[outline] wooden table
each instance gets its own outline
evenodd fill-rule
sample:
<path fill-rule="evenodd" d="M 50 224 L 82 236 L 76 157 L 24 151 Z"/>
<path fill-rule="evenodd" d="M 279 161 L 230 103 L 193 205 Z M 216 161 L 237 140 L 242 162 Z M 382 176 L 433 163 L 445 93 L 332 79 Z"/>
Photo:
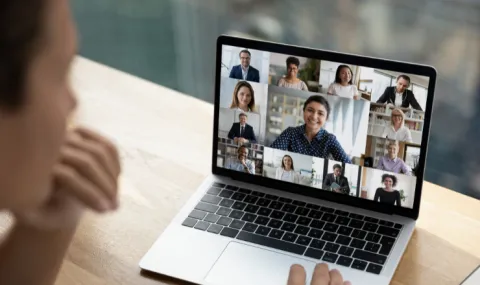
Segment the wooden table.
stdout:
<path fill-rule="evenodd" d="M 123 164 L 123 173 L 121 179 L 121 207 L 118 212 L 105 216 L 87 215 L 79 228 L 70 248 L 56 284 L 61 285 L 83 284 L 87 285 L 102 284 L 184 284 L 182 282 L 159 276 L 141 273 L 138 265 L 139 261 L 195 189 L 210 172 L 213 106 L 207 103 L 82 58 L 78 58 L 73 69 L 73 85 L 79 97 L 80 108 L 76 116 L 76 121 L 99 131 L 115 140 L 120 148 Z M 459 284 L 480 262 L 480 202 L 457 193 L 426 182 L 424 188 L 420 217 L 416 230 L 391 284 L 398 285 L 426 285 Z M 0 221 L 0 231 L 5 231 L 9 222 L 4 216 Z"/>

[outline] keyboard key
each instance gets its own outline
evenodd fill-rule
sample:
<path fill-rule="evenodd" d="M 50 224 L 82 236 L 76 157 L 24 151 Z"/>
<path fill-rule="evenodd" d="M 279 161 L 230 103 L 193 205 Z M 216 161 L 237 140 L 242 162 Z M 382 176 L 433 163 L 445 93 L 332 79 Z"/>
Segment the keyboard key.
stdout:
<path fill-rule="evenodd" d="M 255 204 L 258 200 L 260 198 L 250 195 L 248 195 L 244 200 L 245 203 L 251 204 Z"/>
<path fill-rule="evenodd" d="M 261 207 L 257 213 L 259 215 L 266 216 L 268 217 L 272 212 L 272 210 L 267 208 L 262 207 L 262 209 Z"/>
<path fill-rule="evenodd" d="M 340 216 L 343 216 L 348 217 L 349 213 L 345 211 L 340 210 L 336 210 L 335 213 L 336 214 Z"/>
<path fill-rule="evenodd" d="M 264 235 L 262 236 L 267 236 L 269 233 L 271 229 L 263 226 L 259 226 L 257 230 L 254 232 L 257 234 Z"/>
<path fill-rule="evenodd" d="M 239 189 L 239 187 L 230 185 L 228 185 L 224 188 L 235 191 Z"/>
<path fill-rule="evenodd" d="M 342 235 L 339 235 L 336 241 L 336 243 L 343 245 L 349 245 L 352 239 L 352 238 Z"/>
<path fill-rule="evenodd" d="M 296 212 L 295 210 L 295 214 L 302 216 L 307 216 L 310 210 L 306 208 L 302 207 L 297 207 Z"/>
<path fill-rule="evenodd" d="M 189 215 L 190 218 L 198 219 L 199 220 L 203 220 L 207 214 L 206 212 L 197 210 L 193 210 Z"/>
<path fill-rule="evenodd" d="M 279 219 L 279 220 L 283 218 L 285 214 L 283 212 L 276 210 L 274 211 L 273 211 L 271 215 L 270 216 L 270 217 L 275 219 Z"/>
<path fill-rule="evenodd" d="M 378 219 L 369 217 L 364 217 L 364 221 L 372 223 L 378 223 L 379 221 Z"/>
<path fill-rule="evenodd" d="M 220 188 L 224 188 L 226 185 L 222 183 L 216 182 L 214 182 L 212 186 L 214 186 Z"/>
<path fill-rule="evenodd" d="M 312 220 L 311 219 L 306 217 L 300 216 L 297 221 L 296 223 L 302 225 L 308 226 Z"/>
<path fill-rule="evenodd" d="M 306 205 L 306 203 L 301 201 L 295 200 L 291 203 L 296 206 L 305 207 Z"/>
<path fill-rule="evenodd" d="M 351 268 L 352 268 L 364 271 L 367 265 L 367 262 L 366 262 L 359 260 L 355 259 L 351 266 Z"/>
<path fill-rule="evenodd" d="M 268 206 L 270 202 L 270 200 L 263 198 L 259 198 L 256 204 L 256 205 L 264 207 Z"/>
<path fill-rule="evenodd" d="M 239 232 L 239 230 L 226 227 L 224 227 L 220 233 L 220 235 L 229 237 L 234 238 L 236 237 Z"/>
<path fill-rule="evenodd" d="M 363 220 L 364 216 L 362 215 L 351 213 L 349 215 L 350 219 L 351 218 L 359 220 Z"/>
<path fill-rule="evenodd" d="M 203 202 L 212 204 L 216 205 L 222 201 L 222 198 L 215 196 L 210 195 L 206 194 L 208 195 L 203 196 L 202 201 Z"/>
<path fill-rule="evenodd" d="M 234 212 L 233 210 L 229 216 L 230 218 L 237 219 L 241 219 L 244 213 L 244 212 L 238 210 L 234 210 Z"/>
<path fill-rule="evenodd" d="M 227 199 L 223 199 L 220 203 L 219 205 L 223 207 L 229 208 L 234 204 L 234 200 Z"/>
<path fill-rule="evenodd" d="M 396 223 L 395 225 L 394 223 L 394 228 L 397 229 L 402 229 L 403 226 L 400 224 Z"/>
<path fill-rule="evenodd" d="M 363 227 L 362 229 L 366 231 L 372 232 L 376 232 L 379 226 L 376 224 L 372 224 L 374 223 L 367 222 Z"/>
<path fill-rule="evenodd" d="M 328 252 L 326 252 L 322 259 L 324 261 L 332 263 L 335 263 L 338 257 L 338 255 L 334 253 Z"/>
<path fill-rule="evenodd" d="M 304 255 L 307 257 L 313 258 L 316 259 L 321 259 L 324 253 L 322 250 L 312 249 L 314 248 L 308 248 Z"/>
<path fill-rule="evenodd" d="M 287 203 L 292 203 L 292 199 L 281 197 L 279 199 L 280 202 Z"/>
<path fill-rule="evenodd" d="M 232 206 L 233 209 L 240 210 L 244 210 L 246 208 L 247 204 L 242 202 L 235 202 Z"/>
<path fill-rule="evenodd" d="M 396 238 L 399 234 L 399 230 L 393 228 L 389 228 L 384 226 L 380 226 L 378 229 L 377 233 L 380 234 Z"/>
<path fill-rule="evenodd" d="M 353 239 L 353 240 L 350 245 L 352 247 L 359 249 L 363 249 L 366 243 L 366 241 L 357 239 Z"/>
<path fill-rule="evenodd" d="M 353 219 L 352 219 L 349 225 L 349 227 L 356 228 L 356 229 L 360 229 L 364 226 L 365 222 L 359 220 Z"/>
<path fill-rule="evenodd" d="M 360 239 L 364 239 L 367 233 L 364 231 L 355 229 L 352 233 L 351 237 L 352 237 Z"/>
<path fill-rule="evenodd" d="M 222 190 L 220 194 L 217 196 L 224 198 L 229 198 L 235 193 L 232 191 L 226 190 Z"/>
<path fill-rule="evenodd" d="M 348 227 L 342 226 L 341 226 L 338 231 L 338 233 L 346 236 L 350 236 L 351 232 L 352 234 L 353 229 Z"/>
<path fill-rule="evenodd" d="M 253 243 L 272 248 L 285 251 L 296 254 L 303 255 L 307 247 L 300 245 L 279 240 L 242 231 L 237 237 L 237 239 Z"/>
<path fill-rule="evenodd" d="M 239 192 L 235 193 L 234 195 L 232 195 L 231 199 L 238 201 L 243 201 L 245 199 L 246 195 L 247 194 L 240 193 Z"/>
<path fill-rule="evenodd" d="M 247 189 L 243 188 L 240 188 L 238 191 L 238 192 L 246 194 L 248 194 L 252 193 L 252 190 Z"/>
<path fill-rule="evenodd" d="M 310 225 L 310 227 L 318 229 L 323 229 L 324 225 L 325 227 L 325 222 L 317 220 L 313 220 Z"/>
<path fill-rule="evenodd" d="M 280 197 L 274 195 L 268 194 L 264 197 L 271 200 L 276 200 Z"/>
<path fill-rule="evenodd" d="M 313 204 L 308 203 L 306 206 L 306 208 L 312 209 L 315 210 L 319 210 L 320 208 L 320 206 Z"/>
<path fill-rule="evenodd" d="M 322 215 L 322 212 L 314 210 L 310 210 L 309 215 L 308 213 L 308 217 L 315 219 L 320 219 Z"/>
<path fill-rule="evenodd" d="M 296 206 L 289 204 L 285 204 L 282 209 L 284 211 L 289 213 L 293 213 L 296 209 Z"/>
<path fill-rule="evenodd" d="M 386 261 L 386 256 L 381 255 L 357 249 L 354 253 L 353 256 L 355 258 L 363 260 L 370 262 L 372 262 L 383 265 Z"/>
<path fill-rule="evenodd" d="M 335 221 L 336 224 L 345 225 L 345 226 L 349 224 L 351 220 L 350 218 L 342 216 L 338 216 L 336 220 Z"/>
<path fill-rule="evenodd" d="M 248 204 L 246 208 L 244 210 L 245 212 L 252 213 L 256 213 L 260 207 L 252 204 Z"/>
<path fill-rule="evenodd" d="M 353 254 L 354 250 L 353 248 L 345 246 L 343 246 L 339 249 L 338 253 L 342 255 L 350 257 Z"/>
<path fill-rule="evenodd" d="M 269 221 L 269 218 L 261 216 L 258 216 L 254 223 L 261 225 L 267 225 Z"/>
<path fill-rule="evenodd" d="M 223 228 L 222 226 L 215 224 L 211 224 L 207 230 L 207 232 L 218 234 L 220 233 Z"/>
<path fill-rule="evenodd" d="M 193 227 L 196 229 L 203 230 L 203 231 L 207 230 L 207 229 L 210 225 L 210 223 L 204 221 L 200 221 Z"/>
<path fill-rule="evenodd" d="M 222 216 L 228 216 L 232 211 L 233 210 L 228 208 L 222 207 L 215 213 Z"/>
<path fill-rule="evenodd" d="M 328 242 L 324 247 L 324 250 L 329 252 L 336 253 L 338 250 L 340 246 L 337 244 L 332 243 Z"/>
<path fill-rule="evenodd" d="M 206 212 L 215 213 L 219 208 L 219 206 L 216 206 L 214 205 L 201 202 L 200 203 L 199 202 L 195 208 L 197 210 L 205 211 Z"/>
<path fill-rule="evenodd" d="M 242 218 L 241 220 L 243 221 L 250 222 L 254 222 L 257 217 L 257 215 L 249 213 L 246 213 Z"/>
<path fill-rule="evenodd" d="M 370 263 L 367 268 L 366 271 L 372 273 L 376 274 L 380 274 L 380 271 L 381 273 L 383 267 L 381 265 L 373 264 L 375 263 Z"/>
<path fill-rule="evenodd" d="M 297 238 L 298 235 L 293 233 L 286 232 L 283 237 L 282 240 L 290 242 L 294 243 Z"/>
<path fill-rule="evenodd" d="M 204 219 L 206 221 L 212 223 L 216 223 L 220 217 L 220 216 L 213 214 L 209 213 Z"/>
<path fill-rule="evenodd" d="M 259 197 L 264 197 L 265 195 L 265 193 L 262 193 L 257 191 L 253 191 L 251 194 L 251 195 Z"/>
<path fill-rule="evenodd" d="M 216 187 L 212 187 L 207 191 L 207 195 L 208 194 L 216 196 L 221 192 L 221 189 Z"/>
<path fill-rule="evenodd" d="M 271 209 L 276 210 L 281 210 L 284 205 L 285 204 L 278 201 L 272 201 L 268 207 Z"/>
<path fill-rule="evenodd" d="M 309 237 L 316 238 L 321 238 L 324 232 L 321 230 L 316 229 L 312 228 L 308 234 Z"/>
<path fill-rule="evenodd" d="M 282 219 L 285 221 L 295 223 L 298 217 L 297 215 L 291 214 L 286 214 L 284 218 Z"/>
<path fill-rule="evenodd" d="M 336 234 L 329 232 L 325 232 L 322 237 L 322 240 L 333 242 L 337 239 L 337 234 Z"/>
<path fill-rule="evenodd" d="M 335 209 L 327 207 L 321 207 L 321 211 L 328 213 L 334 213 L 335 211 Z"/>
<path fill-rule="evenodd" d="M 228 226 L 233 220 L 233 219 L 225 217 L 221 217 L 217 222 L 217 224 L 225 226 Z"/>
<path fill-rule="evenodd" d="M 297 226 L 294 232 L 301 235 L 307 235 L 307 234 L 309 230 L 309 228 L 308 227 L 300 226 L 301 225 Z"/>
<path fill-rule="evenodd" d="M 385 255 L 389 255 L 390 252 L 393 247 L 395 240 L 395 239 L 389 237 L 383 236 L 380 241 L 380 243 L 382 246 L 379 252 L 381 254 Z"/>
<path fill-rule="evenodd" d="M 337 216 L 333 214 L 328 213 L 324 213 L 321 219 L 322 221 L 329 222 L 334 222 Z"/>
<path fill-rule="evenodd" d="M 299 236 L 296 241 L 297 244 L 299 244 L 307 246 L 309 245 L 312 239 L 308 237 L 304 236 Z"/>
<path fill-rule="evenodd" d="M 293 232 L 296 226 L 296 225 L 291 223 L 285 222 L 284 222 L 281 228 L 282 230 L 290 232 Z"/>
<path fill-rule="evenodd" d="M 323 249 L 326 243 L 326 242 L 321 240 L 315 239 L 313 239 L 310 245 L 310 247 L 312 247 L 318 249 Z"/>
<path fill-rule="evenodd" d="M 192 227 L 196 224 L 198 220 L 191 218 L 186 218 L 182 224 L 183 226 Z"/>
<path fill-rule="evenodd" d="M 258 225 L 251 223 L 246 223 L 243 228 L 244 231 L 252 232 L 256 232 L 255 231 L 258 227 Z"/>
<path fill-rule="evenodd" d="M 369 251 L 373 253 L 377 253 L 380 248 L 380 244 L 368 242 L 364 249 L 367 251 Z"/>
<path fill-rule="evenodd" d="M 334 224 L 328 223 L 326 223 L 323 229 L 323 230 L 335 233 L 338 230 L 339 226 Z"/>
<path fill-rule="evenodd" d="M 394 223 L 387 221 L 383 220 L 379 220 L 379 225 L 382 225 L 388 227 L 393 227 Z"/>
<path fill-rule="evenodd" d="M 242 229 L 244 227 L 245 223 L 245 222 L 238 220 L 234 220 L 230 225 L 231 228 L 240 229 Z"/>
<path fill-rule="evenodd" d="M 276 229 L 280 228 L 282 224 L 282 221 L 274 219 L 271 219 L 269 223 L 268 224 L 269 227 Z"/>
<path fill-rule="evenodd" d="M 367 241 L 373 242 L 374 243 L 378 243 L 380 240 L 381 236 L 377 234 L 372 233 L 368 233 L 365 239 Z"/>
<path fill-rule="evenodd" d="M 343 266 L 350 267 L 351 263 L 352 265 L 353 260 L 352 258 L 344 256 L 340 256 L 337 261 L 336 263 Z"/>
<path fill-rule="evenodd" d="M 284 233 L 285 232 L 280 230 L 274 229 L 270 232 L 269 237 L 271 237 L 277 239 L 281 239 Z"/>

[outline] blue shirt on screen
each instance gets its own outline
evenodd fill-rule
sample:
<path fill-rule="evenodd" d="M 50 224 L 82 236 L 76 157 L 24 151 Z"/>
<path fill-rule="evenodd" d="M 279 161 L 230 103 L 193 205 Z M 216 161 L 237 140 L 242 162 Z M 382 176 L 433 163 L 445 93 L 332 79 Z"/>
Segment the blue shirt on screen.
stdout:
<path fill-rule="evenodd" d="M 347 155 L 334 135 L 329 133 L 322 128 L 311 142 L 309 142 L 305 134 L 305 124 L 297 127 L 290 127 L 283 131 L 279 137 L 275 140 L 271 146 L 271 148 L 279 149 L 293 152 L 317 157 L 329 159 L 330 155 L 334 160 L 346 163 L 351 163 L 350 159 Z"/>

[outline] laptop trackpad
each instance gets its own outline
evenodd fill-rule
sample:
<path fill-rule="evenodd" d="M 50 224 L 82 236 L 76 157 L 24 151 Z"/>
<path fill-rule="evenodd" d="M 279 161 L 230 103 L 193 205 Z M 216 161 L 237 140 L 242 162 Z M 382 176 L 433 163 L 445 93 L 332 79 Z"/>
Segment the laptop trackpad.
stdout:
<path fill-rule="evenodd" d="M 227 284 L 232 285 L 244 285 L 246 284 L 253 285 L 257 284 L 262 285 L 273 285 L 286 284 L 291 264 L 300 264 L 306 269 L 307 275 L 307 284 L 310 284 L 311 275 L 316 264 L 307 260 L 248 245 L 235 242 L 230 242 L 225 250 L 210 271 L 205 280 L 208 284 L 223 285 Z"/>

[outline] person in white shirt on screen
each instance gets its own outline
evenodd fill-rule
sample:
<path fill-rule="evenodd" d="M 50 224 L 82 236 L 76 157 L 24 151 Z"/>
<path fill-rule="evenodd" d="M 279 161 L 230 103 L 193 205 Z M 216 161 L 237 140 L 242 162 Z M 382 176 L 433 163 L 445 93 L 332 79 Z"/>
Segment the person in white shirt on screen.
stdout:
<path fill-rule="evenodd" d="M 232 97 L 232 101 L 229 109 L 236 109 L 240 111 L 247 112 L 255 112 L 255 100 L 253 87 L 248 82 L 244 81 L 239 81 L 236 85 Z"/>
<path fill-rule="evenodd" d="M 357 100 L 359 99 L 357 86 L 353 84 L 352 76 L 353 78 L 353 73 L 350 67 L 346 65 L 340 65 L 337 69 L 335 77 L 335 82 L 330 85 L 328 89 L 327 94 L 332 95 L 336 95 L 341 97 L 353 99 Z"/>
<path fill-rule="evenodd" d="M 411 108 L 422 111 L 421 107 L 417 101 L 414 94 L 411 90 L 407 90 L 410 86 L 411 80 L 409 76 L 405 75 L 398 75 L 396 86 L 387 87 L 384 92 L 381 96 L 377 101 L 377 103 L 383 103 L 397 107 L 406 108 Z"/>
<path fill-rule="evenodd" d="M 277 168 L 276 173 L 276 179 L 278 179 L 284 181 L 296 183 L 298 184 L 300 181 L 300 176 L 299 174 L 295 172 L 294 168 L 293 159 L 288 155 L 284 155 L 282 159 L 282 163 L 281 167 Z"/>
<path fill-rule="evenodd" d="M 247 173 L 251 174 L 255 174 L 255 165 L 251 160 L 247 159 L 249 151 L 247 147 L 245 146 L 240 146 L 237 150 L 237 157 L 233 159 L 230 159 L 225 166 L 225 168 L 233 170 Z"/>
<path fill-rule="evenodd" d="M 410 130 L 404 125 L 405 119 L 405 115 L 402 110 L 396 108 L 392 110 L 391 117 L 391 126 L 386 126 L 382 134 L 382 137 L 392 140 L 400 141 L 413 142 Z"/>

